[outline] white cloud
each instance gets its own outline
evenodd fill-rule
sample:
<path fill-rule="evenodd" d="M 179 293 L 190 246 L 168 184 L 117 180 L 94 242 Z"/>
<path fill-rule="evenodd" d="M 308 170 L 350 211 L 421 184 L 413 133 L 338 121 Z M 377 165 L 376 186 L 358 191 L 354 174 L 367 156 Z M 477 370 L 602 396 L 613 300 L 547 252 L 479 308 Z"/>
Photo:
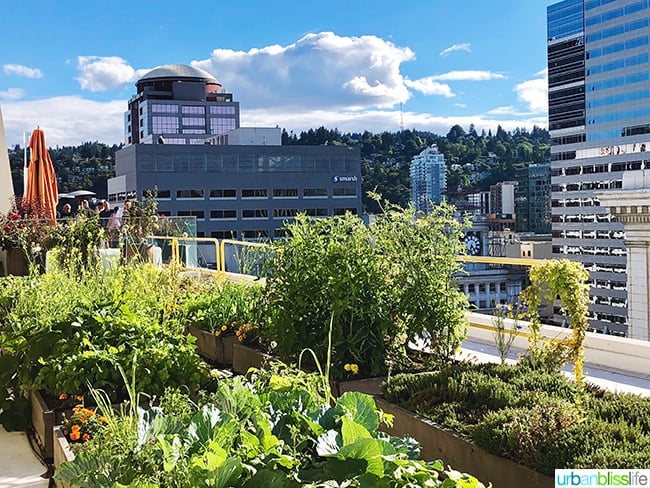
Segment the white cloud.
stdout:
<path fill-rule="evenodd" d="M 499 125 L 506 131 L 511 131 L 517 128 L 526 128 L 530 130 L 533 126 L 546 127 L 547 123 L 546 117 L 508 118 L 492 117 L 486 114 L 480 114 L 461 116 L 438 116 L 427 113 L 403 112 L 403 114 L 396 110 L 331 111 L 323 110 L 300 112 L 288 112 L 263 109 L 242 111 L 242 126 L 279 126 L 298 133 L 315 127 L 315 123 L 332 129 L 337 128 L 342 132 L 359 132 L 365 130 L 372 132 L 393 131 L 399 131 L 402 116 L 405 128 L 434 132 L 441 135 L 447 134 L 450 128 L 457 124 L 465 128 L 473 124 L 478 132 L 491 129 L 494 133 Z"/>
<path fill-rule="evenodd" d="M 355 109 L 374 107 L 391 107 L 409 99 L 410 93 L 400 72 L 400 64 L 414 59 L 414 53 L 408 48 L 402 48 L 375 36 L 347 37 L 339 36 L 331 32 L 322 32 L 315 34 L 308 34 L 292 44 L 285 46 L 274 45 L 250 50 L 246 52 L 223 49 L 214 50 L 209 60 L 193 61 L 193 65 L 204 69 L 216 76 L 226 91 L 235 91 L 244 111 L 246 107 L 292 107 L 299 110 L 324 108 Z"/>
<path fill-rule="evenodd" d="M 445 49 L 439 53 L 440 56 L 445 57 L 454 52 L 460 51 L 471 52 L 471 47 L 470 43 L 461 43 L 459 44 L 455 44 Z"/>
<path fill-rule="evenodd" d="M 95 56 L 79 56 L 77 59 L 77 68 L 80 74 L 77 78 L 82 89 L 95 92 L 121 88 L 125 83 L 134 82 L 143 74 L 149 70 L 136 70 L 120 57 L 114 56 L 105 57 Z"/>
<path fill-rule="evenodd" d="M 451 71 L 443 74 L 430 76 L 431 80 L 441 81 L 485 81 L 495 79 L 506 79 L 503 74 L 495 72 L 482 70 L 457 70 L 455 71 Z"/>
<path fill-rule="evenodd" d="M 443 135 L 455 124 L 466 128 L 473 123 L 477 131 L 490 129 L 494 132 L 499 124 L 506 130 L 513 130 L 517 127 L 531 129 L 535 125 L 544 127 L 548 124 L 545 116 L 521 117 L 507 116 L 501 117 L 496 114 L 477 114 L 461 116 L 438 116 L 430 114 L 405 111 L 360 109 L 356 110 L 332 109 L 310 109 L 298 111 L 291 108 L 270 107 L 261 109 L 247 109 L 242 111 L 241 118 L 242 126 L 268 127 L 277 125 L 290 131 L 298 132 L 322 125 L 329 128 L 337 128 L 343 132 L 360 132 L 366 130 L 372 132 L 399 131 L 402 116 L 405 128 L 429 131 Z M 96 102 L 80 97 L 70 96 L 38 100 L 3 103 L 2 108 L 8 145 L 22 144 L 22 131 L 30 132 L 38 125 L 44 130 L 48 146 L 77 145 L 87 141 L 98 141 L 108 144 L 118 144 L 123 142 L 123 115 L 127 107 L 127 100 L 117 100 L 106 102 Z"/>
<path fill-rule="evenodd" d="M 46 143 L 50 147 L 58 145 L 77 145 L 89 141 L 98 141 L 108 144 L 121 143 L 124 139 L 123 114 L 127 108 L 127 100 L 118 100 L 106 102 L 98 102 L 75 96 L 63 96 L 45 99 L 2 103 L 2 111 L 7 141 L 9 145 L 22 144 L 22 132 L 31 132 L 37 125 L 45 131 Z"/>
<path fill-rule="evenodd" d="M 434 81 L 433 77 L 428 77 L 415 80 L 411 80 L 405 79 L 405 85 L 426 95 L 440 95 L 448 98 L 456 96 L 452 91 L 450 86 L 446 84 Z"/>
<path fill-rule="evenodd" d="M 468 106 L 464 103 L 456 103 L 453 105 L 459 108 L 465 108 Z"/>
<path fill-rule="evenodd" d="M 548 93 L 547 68 L 536 73 L 537 78 L 525 81 L 516 85 L 515 90 L 516 91 L 518 100 L 526 103 L 531 111 L 537 113 L 547 113 L 548 109 Z"/>
<path fill-rule="evenodd" d="M 0 92 L 0 100 L 17 100 L 21 99 L 25 95 L 25 91 L 20 88 L 10 88 Z"/>
<path fill-rule="evenodd" d="M 31 68 L 26 66 L 15 64 L 4 64 L 3 69 L 5 74 L 15 75 L 30 78 L 42 78 L 43 74 L 41 70 L 36 68 Z"/>

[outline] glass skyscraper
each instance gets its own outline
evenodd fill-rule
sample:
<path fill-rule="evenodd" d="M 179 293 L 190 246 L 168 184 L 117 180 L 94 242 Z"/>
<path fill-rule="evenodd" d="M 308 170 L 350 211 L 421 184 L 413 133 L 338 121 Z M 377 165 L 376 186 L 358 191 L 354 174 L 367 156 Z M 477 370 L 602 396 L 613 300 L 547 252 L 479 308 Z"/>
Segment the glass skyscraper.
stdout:
<path fill-rule="evenodd" d="M 622 224 L 615 222 L 598 200 L 597 191 L 622 188 L 623 174 L 627 171 L 650 168 L 650 0 L 566 0 L 547 7 L 547 28 L 549 127 L 552 143 L 552 225 L 554 258 L 566 258 L 583 263 L 590 272 L 591 297 L 590 316 L 591 327 L 602 332 L 625 335 L 627 330 L 626 251 Z"/>

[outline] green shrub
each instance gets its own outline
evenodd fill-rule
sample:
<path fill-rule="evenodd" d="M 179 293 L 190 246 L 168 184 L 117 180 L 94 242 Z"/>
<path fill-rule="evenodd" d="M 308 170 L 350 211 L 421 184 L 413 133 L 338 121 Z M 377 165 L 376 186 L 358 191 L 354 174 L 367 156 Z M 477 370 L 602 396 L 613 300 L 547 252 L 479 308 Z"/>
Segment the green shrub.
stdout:
<path fill-rule="evenodd" d="M 560 399 L 547 398 L 546 400 L 529 407 L 509 408 L 486 414 L 473 430 L 472 437 L 477 444 L 490 452 L 509 458 L 534 469 L 539 469 L 540 459 L 555 442 L 560 432 L 582 421 L 582 414 L 570 403 Z"/>
<path fill-rule="evenodd" d="M 638 425 L 646 434 L 650 434 L 650 399 L 627 393 L 615 393 L 607 392 L 598 398 L 594 398 L 590 405 L 594 412 L 595 416 L 611 422 L 615 422 L 622 420 L 631 425 Z"/>

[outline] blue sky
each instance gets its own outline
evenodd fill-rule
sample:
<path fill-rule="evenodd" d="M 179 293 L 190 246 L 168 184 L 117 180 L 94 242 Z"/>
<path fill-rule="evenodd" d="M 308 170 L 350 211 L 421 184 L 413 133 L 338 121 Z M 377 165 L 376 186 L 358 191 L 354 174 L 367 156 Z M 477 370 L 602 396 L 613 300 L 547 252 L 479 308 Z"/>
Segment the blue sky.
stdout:
<path fill-rule="evenodd" d="M 242 126 L 277 126 L 297 132 L 322 125 L 344 131 L 398 131 L 403 120 L 403 127 L 445 134 L 453 124 L 494 130 L 499 123 L 506 129 L 547 125 L 546 88 L 546 7 L 555 0 L 372 0 L 331 0 L 216 2 L 53 0 L 3 0 L 2 41 L 0 45 L 0 101 L 8 145 L 22 144 L 22 134 L 39 126 L 44 129 L 48 146 L 77 144 L 94 140 L 111 144 L 123 142 L 123 115 L 138 78 L 151 69 L 166 64 L 192 64 L 211 72 L 240 103 Z"/>

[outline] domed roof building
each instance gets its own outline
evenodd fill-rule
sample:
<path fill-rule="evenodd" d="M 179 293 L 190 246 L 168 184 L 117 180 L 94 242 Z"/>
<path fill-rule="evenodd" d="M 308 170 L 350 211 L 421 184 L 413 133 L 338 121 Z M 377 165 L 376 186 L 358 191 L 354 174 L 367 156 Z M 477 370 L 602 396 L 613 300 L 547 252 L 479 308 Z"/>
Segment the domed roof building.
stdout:
<path fill-rule="evenodd" d="M 239 103 L 234 101 L 232 94 L 222 92 L 222 85 L 214 76 L 202 69 L 193 66 L 173 64 L 155 68 L 144 75 L 136 83 L 137 92 L 129 102 L 129 109 L 125 114 L 125 144 L 150 144 L 154 143 L 183 144 L 199 144 L 212 137 L 224 134 L 239 127 Z"/>

